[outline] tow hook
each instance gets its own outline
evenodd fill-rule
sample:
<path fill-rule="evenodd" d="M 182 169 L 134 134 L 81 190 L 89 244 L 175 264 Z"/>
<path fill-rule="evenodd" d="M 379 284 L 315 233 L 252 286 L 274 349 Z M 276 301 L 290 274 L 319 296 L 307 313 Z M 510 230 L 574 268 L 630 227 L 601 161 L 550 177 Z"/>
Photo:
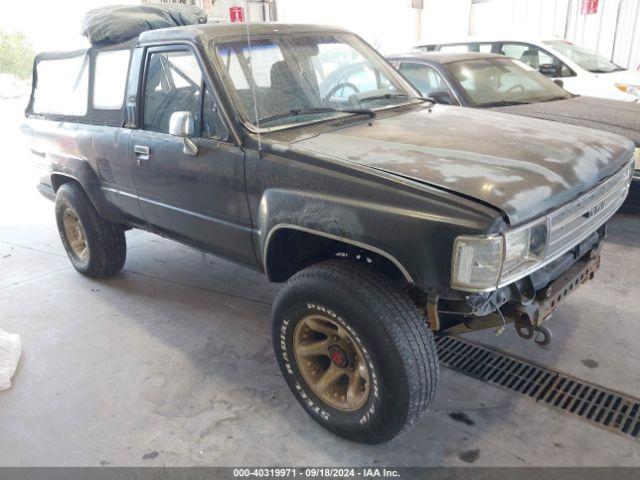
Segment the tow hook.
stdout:
<path fill-rule="evenodd" d="M 553 335 L 551 330 L 544 326 L 534 327 L 536 334 L 536 336 L 534 340 L 536 344 L 542 346 L 546 346 L 550 344 L 552 339 Z"/>
<path fill-rule="evenodd" d="M 533 339 L 536 344 L 540 346 L 546 346 L 550 344 L 553 337 L 552 331 L 544 326 L 534 326 L 526 324 L 520 324 L 516 323 L 515 325 L 516 333 L 522 338 L 528 340 Z"/>

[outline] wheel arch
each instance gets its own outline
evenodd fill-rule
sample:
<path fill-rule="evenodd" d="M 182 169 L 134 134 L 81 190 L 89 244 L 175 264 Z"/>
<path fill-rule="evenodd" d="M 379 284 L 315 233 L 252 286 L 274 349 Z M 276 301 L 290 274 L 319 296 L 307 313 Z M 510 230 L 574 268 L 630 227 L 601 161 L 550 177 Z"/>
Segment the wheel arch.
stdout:
<path fill-rule="evenodd" d="M 374 268 L 390 278 L 403 281 L 410 284 L 414 283 L 413 278 L 399 260 L 387 252 L 374 246 L 347 238 L 305 227 L 289 224 L 280 224 L 273 227 L 269 232 L 265 241 L 262 260 L 265 272 L 270 281 L 277 282 L 284 282 L 294 274 L 307 266 L 332 258 L 345 258 L 371 264 Z"/>
<path fill-rule="evenodd" d="M 115 213 L 112 208 L 109 208 L 109 204 L 101 191 L 91 187 L 79 177 L 65 172 L 53 171 L 50 176 L 51 185 L 55 194 L 61 186 L 68 183 L 75 183 L 83 190 L 102 218 L 115 223 L 121 223 L 123 220 L 120 215 Z"/>
<path fill-rule="evenodd" d="M 70 182 L 76 183 L 86 191 L 86 190 L 80 181 L 75 177 L 65 173 L 53 172 L 50 177 L 53 190 L 57 192 L 62 185 L 66 183 L 72 183 Z"/>

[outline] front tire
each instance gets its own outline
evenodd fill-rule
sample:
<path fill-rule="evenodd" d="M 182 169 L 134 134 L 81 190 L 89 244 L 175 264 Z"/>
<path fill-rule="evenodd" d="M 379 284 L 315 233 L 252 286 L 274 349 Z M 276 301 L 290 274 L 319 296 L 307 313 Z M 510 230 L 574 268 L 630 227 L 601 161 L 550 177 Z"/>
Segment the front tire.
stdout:
<path fill-rule="evenodd" d="M 388 441 L 412 427 L 429 407 L 435 393 L 439 374 L 436 349 L 431 331 L 415 305 L 401 288 L 369 267 L 344 260 L 331 260 L 310 267 L 299 272 L 290 279 L 276 298 L 272 312 L 274 350 L 283 376 L 296 398 L 314 420 L 337 435 L 356 442 L 376 444 Z"/>
<path fill-rule="evenodd" d="M 126 241 L 124 230 L 121 226 L 104 220 L 95 208 L 80 185 L 70 182 L 62 185 L 57 191 L 55 205 L 55 212 L 58 229 L 63 245 L 74 268 L 83 275 L 94 278 L 105 278 L 113 275 L 123 268 L 126 258 Z"/>

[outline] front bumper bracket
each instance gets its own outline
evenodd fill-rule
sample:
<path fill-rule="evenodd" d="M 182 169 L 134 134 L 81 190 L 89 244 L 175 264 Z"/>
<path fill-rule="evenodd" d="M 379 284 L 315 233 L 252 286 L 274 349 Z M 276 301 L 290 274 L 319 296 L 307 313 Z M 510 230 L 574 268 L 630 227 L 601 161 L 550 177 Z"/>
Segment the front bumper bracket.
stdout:
<path fill-rule="evenodd" d="M 565 272 L 559 277 L 537 293 L 533 301 L 529 303 L 510 306 L 505 314 L 516 318 L 516 323 L 535 326 L 539 326 L 551 317 L 554 312 L 567 296 L 577 289 L 580 285 L 593 278 L 600 265 L 600 248 L 591 251 L 581 259 L 576 262 Z"/>

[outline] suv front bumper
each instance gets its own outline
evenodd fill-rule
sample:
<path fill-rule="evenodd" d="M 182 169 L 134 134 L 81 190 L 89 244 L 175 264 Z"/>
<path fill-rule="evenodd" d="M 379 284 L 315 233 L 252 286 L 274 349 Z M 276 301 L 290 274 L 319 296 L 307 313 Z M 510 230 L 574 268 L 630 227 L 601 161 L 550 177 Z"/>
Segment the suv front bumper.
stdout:
<path fill-rule="evenodd" d="M 580 286 L 593 278 L 600 265 L 600 246 L 598 246 L 577 261 L 559 277 L 537 292 L 533 300 L 525 304 L 505 305 L 504 314 L 512 318 L 519 324 L 538 326 L 550 318 L 553 313 L 569 294 L 573 293 Z"/>
<path fill-rule="evenodd" d="M 594 278 L 595 272 L 599 269 L 601 245 L 606 235 L 606 226 L 604 225 L 589 237 L 552 263 L 526 277 L 506 286 L 491 294 L 472 296 L 459 294 L 458 300 L 444 297 L 436 298 L 437 308 L 432 297 L 428 298 L 427 313 L 430 325 L 433 329 L 449 333 L 462 333 L 494 327 L 507 323 L 515 323 L 519 326 L 539 326 L 550 318 L 564 300 L 586 282 Z"/>

